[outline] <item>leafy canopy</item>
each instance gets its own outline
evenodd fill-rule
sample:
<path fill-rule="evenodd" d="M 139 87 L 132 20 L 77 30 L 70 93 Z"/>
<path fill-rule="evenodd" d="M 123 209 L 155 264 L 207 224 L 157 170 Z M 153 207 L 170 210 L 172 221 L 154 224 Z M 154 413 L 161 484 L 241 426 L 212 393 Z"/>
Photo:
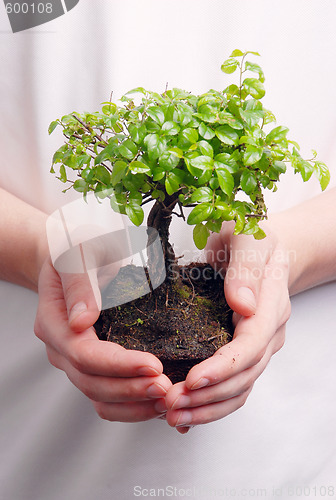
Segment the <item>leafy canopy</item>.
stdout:
<path fill-rule="evenodd" d="M 144 218 L 143 205 L 153 199 L 164 204 L 166 196 L 176 195 L 183 215 L 183 207 L 193 207 L 186 222 L 194 226 L 193 235 L 196 246 L 201 249 L 205 247 L 210 231 L 219 232 L 223 221 L 235 220 L 235 234 L 253 234 L 256 239 L 266 236 L 257 223 L 268 216 L 263 197 L 263 189 L 275 190 L 281 174 L 285 173 L 289 163 L 305 182 L 315 173 L 323 190 L 327 187 L 330 176 L 326 165 L 316 159 L 315 151 L 311 160 L 301 158 L 299 145 L 287 138 L 289 130 L 283 126 L 269 127 L 275 118 L 272 112 L 264 108 L 261 101 L 265 94 L 263 71 L 258 64 L 246 60 L 246 55 L 259 56 L 257 52 L 243 52 L 235 49 L 221 67 L 225 74 L 239 73 L 239 82 L 231 84 L 221 91 L 212 89 L 199 96 L 177 88 L 166 90 L 161 94 L 138 87 L 126 93 L 121 99 L 121 106 L 110 101 L 102 103 L 101 111 L 92 113 L 72 113 L 52 122 L 49 127 L 49 134 L 60 124 L 66 141 L 53 155 L 52 173 L 56 164 L 60 164 L 58 178 L 85 196 L 91 190 L 99 198 L 109 197 L 112 209 L 128 216 L 135 225 L 140 225 Z M 76 180 L 70 179 L 68 174 L 74 171 L 78 175 Z M 241 191 L 248 195 L 239 199 Z"/>

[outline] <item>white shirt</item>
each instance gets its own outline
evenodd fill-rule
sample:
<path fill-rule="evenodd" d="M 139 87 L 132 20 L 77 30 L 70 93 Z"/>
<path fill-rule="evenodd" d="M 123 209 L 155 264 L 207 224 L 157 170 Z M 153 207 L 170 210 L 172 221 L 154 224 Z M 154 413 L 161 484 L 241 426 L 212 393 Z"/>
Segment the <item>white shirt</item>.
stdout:
<path fill-rule="evenodd" d="M 127 500 L 137 496 L 159 496 L 200 499 L 261 497 L 270 499 L 304 495 L 313 498 L 336 495 L 336 442 L 334 429 L 336 365 L 333 360 L 336 344 L 333 310 L 336 296 L 336 283 L 306 292 L 293 299 L 293 314 L 288 326 L 288 340 L 257 382 L 245 406 L 225 419 L 194 429 L 183 437 L 160 420 L 136 424 L 110 423 L 99 419 L 88 400 L 58 371 L 49 365 L 42 344 L 32 335 L 37 299 L 33 293 L 11 284 L 0 283 L 1 325 L 3 340 L 0 352 L 0 498 L 12 500 L 103 500 L 115 498 Z M 113 93 L 114 100 L 138 84 L 162 92 L 167 84 L 196 92 L 226 87 L 229 77 L 220 71 L 220 65 L 233 49 L 258 50 L 263 56 L 258 62 L 266 73 L 266 105 L 278 118 L 278 124 L 287 125 L 307 156 L 313 147 L 335 173 L 335 146 L 336 118 L 333 90 L 335 75 L 335 3 L 328 0 L 291 2 L 195 0 L 82 1 L 69 13 L 47 24 L 25 32 L 12 34 L 4 8 L 0 7 L 1 171 L 1 186 L 48 212 L 70 201 L 72 195 L 62 195 L 60 183 L 49 173 L 52 154 L 63 141 L 59 133 L 49 137 L 47 131 L 49 122 L 71 111 L 94 110 Z M 276 195 L 268 196 L 271 210 L 280 210 L 320 192 L 318 182 L 312 179 L 307 185 L 289 173 Z M 190 245 L 190 233 L 186 238 L 176 225 L 176 246 Z"/>

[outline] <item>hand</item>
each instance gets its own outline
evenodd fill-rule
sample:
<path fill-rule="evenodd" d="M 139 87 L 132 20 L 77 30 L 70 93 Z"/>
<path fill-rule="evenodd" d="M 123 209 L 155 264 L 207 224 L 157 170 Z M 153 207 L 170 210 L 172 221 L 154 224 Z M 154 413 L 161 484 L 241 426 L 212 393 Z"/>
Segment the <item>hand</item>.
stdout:
<path fill-rule="evenodd" d="M 272 355 L 282 347 L 285 337 L 285 326 L 290 314 L 290 306 L 288 290 L 288 266 L 286 253 L 273 233 L 267 230 L 267 238 L 258 241 L 249 236 L 233 236 L 231 224 L 224 224 L 221 233 L 212 235 L 207 246 L 207 259 L 214 267 L 226 270 L 224 286 L 225 293 L 228 303 L 234 312 L 235 331 L 233 341 L 218 350 L 213 356 L 192 368 L 184 381 L 173 386 L 168 392 L 166 398 L 167 413 L 166 417 L 169 424 L 176 427 L 181 434 L 187 432 L 191 426 L 212 422 L 228 415 L 244 405 L 256 380 L 264 370 Z"/>
<path fill-rule="evenodd" d="M 99 315 L 99 309 L 87 274 L 58 274 L 48 259 L 41 270 L 39 281 L 39 303 L 35 325 L 35 334 L 45 343 L 48 357 L 52 365 L 64 371 L 72 383 L 91 400 L 98 414 L 101 418 L 113 421 L 134 422 L 157 418 L 162 412 L 155 411 L 155 403 L 165 396 L 172 384 L 168 378 L 162 374 L 162 364 L 156 357 L 149 353 L 127 350 L 114 343 L 100 341 L 97 337 L 93 326 Z"/>

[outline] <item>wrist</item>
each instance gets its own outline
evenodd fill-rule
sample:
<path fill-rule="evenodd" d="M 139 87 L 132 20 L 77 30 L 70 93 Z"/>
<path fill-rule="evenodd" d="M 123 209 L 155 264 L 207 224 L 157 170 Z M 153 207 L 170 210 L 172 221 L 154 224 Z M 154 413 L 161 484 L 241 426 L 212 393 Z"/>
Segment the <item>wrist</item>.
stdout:
<path fill-rule="evenodd" d="M 309 257 L 308 253 L 304 251 L 303 241 L 298 234 L 298 229 L 293 222 L 288 211 L 276 214 L 272 214 L 268 219 L 267 223 L 276 235 L 286 255 L 286 258 L 289 266 L 288 289 L 291 296 L 299 292 L 306 287 L 303 285 L 304 278 L 310 266 Z"/>
<path fill-rule="evenodd" d="M 24 269 L 26 273 L 26 278 L 29 283 L 28 287 L 37 292 L 39 275 L 44 262 L 48 256 L 49 252 L 46 234 L 46 219 L 47 217 L 44 213 L 40 212 L 35 218 L 30 221 L 31 227 L 30 226 L 31 239 L 33 243 L 32 247 L 31 266 L 27 265 Z"/>
<path fill-rule="evenodd" d="M 336 238 L 334 210 L 335 189 L 331 189 L 316 197 L 281 213 L 271 215 L 267 223 L 276 234 L 288 253 L 289 261 L 289 293 L 293 295 L 302 291 L 323 283 L 336 279 Z"/>

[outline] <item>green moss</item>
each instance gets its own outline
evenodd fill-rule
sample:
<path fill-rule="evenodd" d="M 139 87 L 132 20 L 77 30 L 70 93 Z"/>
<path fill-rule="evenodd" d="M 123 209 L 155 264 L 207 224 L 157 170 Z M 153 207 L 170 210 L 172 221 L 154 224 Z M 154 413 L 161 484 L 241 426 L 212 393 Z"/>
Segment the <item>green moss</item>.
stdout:
<path fill-rule="evenodd" d="M 198 296 L 194 298 L 194 299 L 199 306 L 200 308 L 203 307 L 210 309 L 213 309 L 214 305 L 212 300 L 210 299 L 205 298 L 201 296 Z"/>
<path fill-rule="evenodd" d="M 189 287 L 182 285 L 184 286 L 180 286 L 177 282 L 177 284 L 174 284 L 173 287 L 174 290 L 177 295 L 184 299 L 189 299 L 191 296 L 192 295 Z"/>

